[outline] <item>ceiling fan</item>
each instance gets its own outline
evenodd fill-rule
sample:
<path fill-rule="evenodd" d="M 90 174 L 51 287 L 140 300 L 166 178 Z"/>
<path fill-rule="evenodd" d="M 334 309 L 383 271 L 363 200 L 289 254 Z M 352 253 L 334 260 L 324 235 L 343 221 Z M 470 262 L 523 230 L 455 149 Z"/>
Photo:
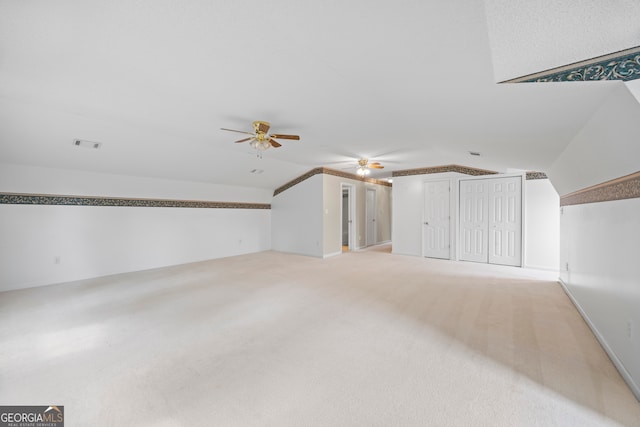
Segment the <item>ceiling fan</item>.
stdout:
<path fill-rule="evenodd" d="M 370 169 L 383 169 L 384 167 L 378 162 L 371 162 L 370 164 L 368 159 L 359 159 L 358 161 L 358 165 L 359 165 L 357 170 L 356 173 L 361 176 L 365 176 L 370 174 Z"/>
<path fill-rule="evenodd" d="M 250 146 L 258 151 L 258 157 L 262 157 L 262 152 L 271 147 L 278 148 L 282 146 L 276 139 L 300 140 L 299 135 L 273 134 L 267 134 L 270 128 L 270 123 L 265 121 L 254 121 L 253 126 L 254 132 L 249 132 L 223 128 L 221 130 L 246 134 L 251 135 L 251 137 L 235 141 L 235 143 L 240 143 L 249 141 Z"/>

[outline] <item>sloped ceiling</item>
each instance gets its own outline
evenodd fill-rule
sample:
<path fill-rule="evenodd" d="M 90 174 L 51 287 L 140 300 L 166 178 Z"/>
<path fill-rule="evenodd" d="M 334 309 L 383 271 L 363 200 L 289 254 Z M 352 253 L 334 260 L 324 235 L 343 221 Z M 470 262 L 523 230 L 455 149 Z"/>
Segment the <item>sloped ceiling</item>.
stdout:
<path fill-rule="evenodd" d="M 357 157 L 369 157 L 387 166 L 371 176 L 382 178 L 398 170 L 455 163 L 487 169 L 547 170 L 619 82 L 498 85 L 493 60 L 509 49 L 491 49 L 489 23 L 492 41 L 507 36 L 496 1 L 484 3 L 470 0 L 324 1 L 297 0 L 263 1 L 140 0 L 136 1 L 4 1 L 0 1 L 0 162 L 267 188 L 274 188 L 317 166 L 355 170 Z M 238 135 L 221 131 L 221 127 L 249 130 L 252 120 L 270 120 L 273 132 L 301 134 L 302 141 L 283 141 L 284 147 L 267 151 L 261 160 L 245 144 L 233 144 Z M 73 147 L 76 138 L 103 143 L 99 151 Z M 470 157 L 469 150 L 482 152 L 480 157 Z M 536 19 L 527 9 L 522 17 Z M 509 63 L 501 55 L 495 64 Z M 260 175 L 249 173 L 256 168 L 264 170 Z"/>

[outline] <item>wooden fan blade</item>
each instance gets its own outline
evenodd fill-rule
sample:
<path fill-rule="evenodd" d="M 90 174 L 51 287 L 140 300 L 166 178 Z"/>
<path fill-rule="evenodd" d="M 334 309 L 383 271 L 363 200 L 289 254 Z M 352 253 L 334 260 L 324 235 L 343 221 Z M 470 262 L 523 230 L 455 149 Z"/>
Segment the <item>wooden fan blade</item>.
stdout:
<path fill-rule="evenodd" d="M 249 137 L 251 138 L 242 139 L 234 142 L 236 143 L 240 143 L 254 139 L 255 138 Z"/>
<path fill-rule="evenodd" d="M 378 163 L 372 163 L 367 166 L 370 168 L 381 169 L 385 167 L 383 166 Z"/>
<path fill-rule="evenodd" d="M 272 147 L 276 148 L 281 147 L 281 144 L 276 141 L 275 140 L 270 138 L 269 141 Z"/>
<path fill-rule="evenodd" d="M 300 140 L 300 137 L 297 135 L 292 135 L 274 134 L 269 136 L 271 137 L 269 138 L 287 139 L 292 140 Z"/>
<path fill-rule="evenodd" d="M 242 131 L 235 130 L 224 128 L 219 128 L 222 130 L 234 132 L 246 134 L 254 136 L 254 133 Z"/>

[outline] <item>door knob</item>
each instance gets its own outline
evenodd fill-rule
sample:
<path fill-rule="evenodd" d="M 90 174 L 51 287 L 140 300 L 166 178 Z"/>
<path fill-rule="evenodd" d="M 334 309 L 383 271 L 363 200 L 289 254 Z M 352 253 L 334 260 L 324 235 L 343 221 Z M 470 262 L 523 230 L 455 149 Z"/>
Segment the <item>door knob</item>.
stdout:
<path fill-rule="evenodd" d="M 429 225 L 429 223 L 428 222 L 424 222 L 425 225 Z"/>

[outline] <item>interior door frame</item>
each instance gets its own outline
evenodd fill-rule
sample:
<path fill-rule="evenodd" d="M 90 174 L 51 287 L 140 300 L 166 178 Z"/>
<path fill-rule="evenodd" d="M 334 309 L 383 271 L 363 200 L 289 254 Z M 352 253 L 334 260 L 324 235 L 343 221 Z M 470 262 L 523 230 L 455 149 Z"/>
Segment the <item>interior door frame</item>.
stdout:
<path fill-rule="evenodd" d="M 357 229 L 356 212 L 356 196 L 355 185 L 346 183 L 341 183 L 340 188 L 340 214 L 341 222 L 342 224 L 343 210 L 342 196 L 345 190 L 347 192 L 348 202 L 347 204 L 348 208 L 348 247 L 350 252 L 356 249 L 356 234 Z M 343 231 L 342 226 L 339 228 L 340 236 L 340 242 L 342 242 L 342 235 Z"/>

